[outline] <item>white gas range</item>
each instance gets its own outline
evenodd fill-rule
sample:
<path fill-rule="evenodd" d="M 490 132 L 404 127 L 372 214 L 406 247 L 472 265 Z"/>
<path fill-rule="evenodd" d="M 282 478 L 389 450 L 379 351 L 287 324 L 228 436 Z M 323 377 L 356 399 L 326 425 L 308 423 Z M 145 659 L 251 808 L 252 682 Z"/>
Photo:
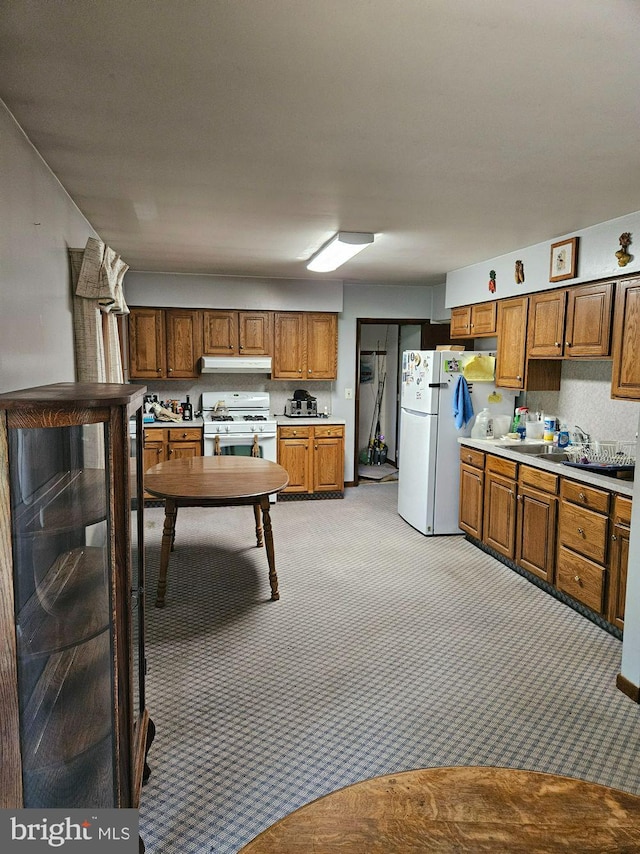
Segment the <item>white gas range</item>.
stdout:
<path fill-rule="evenodd" d="M 202 394 L 201 406 L 204 423 L 204 455 L 226 454 L 259 456 L 277 463 L 277 421 L 270 416 L 270 400 L 268 392 L 227 392 L 208 392 Z"/>

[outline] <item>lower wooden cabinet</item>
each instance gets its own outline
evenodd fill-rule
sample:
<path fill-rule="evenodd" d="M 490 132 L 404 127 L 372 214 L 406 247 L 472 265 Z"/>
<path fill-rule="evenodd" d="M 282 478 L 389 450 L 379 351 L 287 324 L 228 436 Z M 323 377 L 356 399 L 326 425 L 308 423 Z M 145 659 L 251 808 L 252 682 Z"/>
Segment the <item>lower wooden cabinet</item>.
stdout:
<path fill-rule="evenodd" d="M 344 492 L 344 425 L 302 425 L 280 427 L 278 431 L 278 461 L 289 473 L 289 484 L 283 493 L 301 493 Z"/>
<path fill-rule="evenodd" d="M 530 466 L 521 465 L 518 476 L 516 543 L 516 563 L 549 583 L 553 583 L 555 566 L 557 505 L 558 476 Z"/>
<path fill-rule="evenodd" d="M 616 495 L 614 499 L 614 508 L 612 516 L 612 524 L 610 566 L 610 576 L 607 617 L 608 621 L 620 629 L 624 629 L 624 620 L 629 544 L 632 503 L 631 499 Z"/>
<path fill-rule="evenodd" d="M 516 484 L 517 463 L 488 454 L 485 465 L 484 505 L 482 542 L 509 559 L 515 559 L 516 507 L 517 483 Z"/>
<path fill-rule="evenodd" d="M 609 493 L 574 481 L 563 479 L 561 483 L 561 497 L 559 517 L 556 586 L 600 615 L 605 616 L 606 566 L 608 557 Z"/>
<path fill-rule="evenodd" d="M 460 453 L 459 527 L 468 534 L 478 539 L 482 539 L 483 509 L 485 453 L 466 447 L 462 447 Z"/>
<path fill-rule="evenodd" d="M 202 448 L 203 432 L 201 427 L 170 427 L 166 428 L 152 427 L 144 429 L 143 456 L 143 467 L 145 472 L 155 464 L 171 459 L 188 458 L 202 455 Z M 153 497 L 146 494 L 145 492 L 145 497 Z"/>

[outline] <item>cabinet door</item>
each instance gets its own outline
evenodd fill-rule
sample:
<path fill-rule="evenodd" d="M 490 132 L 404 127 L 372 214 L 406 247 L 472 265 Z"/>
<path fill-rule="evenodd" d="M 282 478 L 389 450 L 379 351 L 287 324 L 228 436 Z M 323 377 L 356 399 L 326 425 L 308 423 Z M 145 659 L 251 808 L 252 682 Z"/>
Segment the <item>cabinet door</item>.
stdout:
<path fill-rule="evenodd" d="M 344 440 L 340 437 L 334 438 L 315 438 L 313 448 L 313 492 L 342 491 L 344 487 Z"/>
<path fill-rule="evenodd" d="M 238 330 L 238 311 L 220 311 L 204 310 L 203 315 L 203 354 L 208 355 L 238 355 L 239 351 Z"/>
<path fill-rule="evenodd" d="M 241 355 L 272 355 L 272 338 L 273 314 L 269 312 L 240 311 L 238 315 L 239 333 L 239 351 Z"/>
<path fill-rule="evenodd" d="M 164 313 L 162 309 L 144 308 L 131 308 L 128 323 L 129 373 L 130 378 L 151 379 L 162 378 L 166 376 L 166 354 Z"/>
<path fill-rule="evenodd" d="M 496 378 L 496 385 L 503 387 L 519 389 L 524 389 L 526 335 L 527 325 L 528 297 L 503 300 L 498 302 L 498 336 Z"/>
<path fill-rule="evenodd" d="M 518 486 L 517 507 L 516 563 L 537 576 L 551 583 L 553 578 L 555 564 L 557 497 L 522 486 Z"/>
<path fill-rule="evenodd" d="M 515 558 L 516 504 L 516 482 L 491 472 L 486 474 L 484 500 L 483 537 L 483 542 L 501 554 L 511 559 Z"/>
<path fill-rule="evenodd" d="M 490 302 L 474 304 L 471 309 L 471 333 L 473 337 L 480 336 L 490 336 L 496 334 L 497 309 L 497 305 L 495 301 Z"/>
<path fill-rule="evenodd" d="M 333 314 L 306 314 L 306 330 L 307 358 L 306 373 L 308 379 L 329 380 L 337 378 L 337 316 Z"/>
<path fill-rule="evenodd" d="M 566 301 L 567 295 L 565 290 L 542 293 L 531 295 L 529 309 L 527 341 L 527 353 L 530 358 L 541 357 L 561 357 L 563 353 Z"/>
<path fill-rule="evenodd" d="M 465 532 L 478 539 L 482 539 L 483 501 L 484 481 L 484 472 L 467 464 L 461 464 L 460 470 L 459 515 L 459 527 Z"/>
<path fill-rule="evenodd" d="M 611 396 L 616 399 L 640 400 L 640 278 L 616 283 L 616 296 L 612 353 L 613 361 Z"/>
<path fill-rule="evenodd" d="M 624 629 L 624 621 L 630 534 L 630 528 L 622 525 L 615 525 L 612 540 L 609 599 L 608 608 L 608 621 L 620 629 Z"/>
<path fill-rule="evenodd" d="M 154 428 L 151 430 L 145 430 L 145 434 L 143 449 L 143 470 L 146 471 L 152 466 L 165 461 L 166 457 L 166 434 L 164 430 L 160 428 Z"/>
<path fill-rule="evenodd" d="M 307 377 L 303 372 L 306 351 L 305 316 L 300 313 L 283 312 L 274 314 L 274 348 L 272 374 L 274 378 L 283 379 L 302 379 Z"/>
<path fill-rule="evenodd" d="M 201 312 L 194 310 L 168 309 L 166 313 L 167 359 L 167 378 L 192 378 L 198 376 L 198 361 L 202 353 L 202 317 Z"/>
<path fill-rule="evenodd" d="M 451 309 L 450 330 L 450 338 L 467 338 L 471 336 L 471 306 L 462 306 Z"/>
<path fill-rule="evenodd" d="M 197 441 L 193 440 L 189 441 L 170 442 L 168 446 L 168 459 L 180 459 L 191 458 L 201 456 L 201 443 Z"/>
<path fill-rule="evenodd" d="M 295 439 L 280 439 L 278 446 L 278 462 L 287 472 L 289 476 L 289 483 L 284 492 L 303 493 L 312 492 L 310 464 L 310 439 L 304 437 Z"/>
<path fill-rule="evenodd" d="M 606 283 L 598 285 L 576 287 L 568 290 L 567 318 L 564 353 L 567 358 L 586 357 L 601 358 L 610 355 L 611 324 L 613 300 L 613 283 Z"/>

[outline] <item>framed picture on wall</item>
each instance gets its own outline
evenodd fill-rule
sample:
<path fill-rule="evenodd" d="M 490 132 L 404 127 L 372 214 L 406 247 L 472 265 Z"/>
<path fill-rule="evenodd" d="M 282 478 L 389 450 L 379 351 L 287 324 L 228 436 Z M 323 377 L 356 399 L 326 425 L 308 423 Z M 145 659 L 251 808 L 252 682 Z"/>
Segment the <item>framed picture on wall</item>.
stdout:
<path fill-rule="evenodd" d="M 578 237 L 574 237 L 561 241 L 551 244 L 550 271 L 549 281 L 554 282 L 575 278 L 577 273 Z"/>

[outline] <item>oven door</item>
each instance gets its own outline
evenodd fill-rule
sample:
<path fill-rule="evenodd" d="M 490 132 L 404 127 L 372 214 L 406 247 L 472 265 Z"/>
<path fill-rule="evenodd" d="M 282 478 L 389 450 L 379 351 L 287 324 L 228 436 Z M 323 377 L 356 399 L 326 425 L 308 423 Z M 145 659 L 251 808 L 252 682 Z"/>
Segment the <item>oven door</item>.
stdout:
<path fill-rule="evenodd" d="M 277 461 L 277 447 L 275 434 L 254 433 L 248 433 L 222 434 L 217 434 L 219 440 L 218 445 L 221 455 L 257 456 L 275 462 Z M 216 452 L 216 434 L 204 434 L 204 456 L 213 456 Z M 256 446 L 259 453 L 253 452 Z"/>
<path fill-rule="evenodd" d="M 258 437 L 257 446 L 258 456 L 277 463 L 277 439 L 275 433 L 260 433 L 210 434 L 204 433 L 204 456 L 212 456 L 216 454 L 216 435 L 219 439 L 218 446 L 220 455 L 231 455 L 254 456 L 253 450 L 256 445 L 255 436 Z M 276 494 L 269 496 L 271 504 L 276 502 Z"/>

